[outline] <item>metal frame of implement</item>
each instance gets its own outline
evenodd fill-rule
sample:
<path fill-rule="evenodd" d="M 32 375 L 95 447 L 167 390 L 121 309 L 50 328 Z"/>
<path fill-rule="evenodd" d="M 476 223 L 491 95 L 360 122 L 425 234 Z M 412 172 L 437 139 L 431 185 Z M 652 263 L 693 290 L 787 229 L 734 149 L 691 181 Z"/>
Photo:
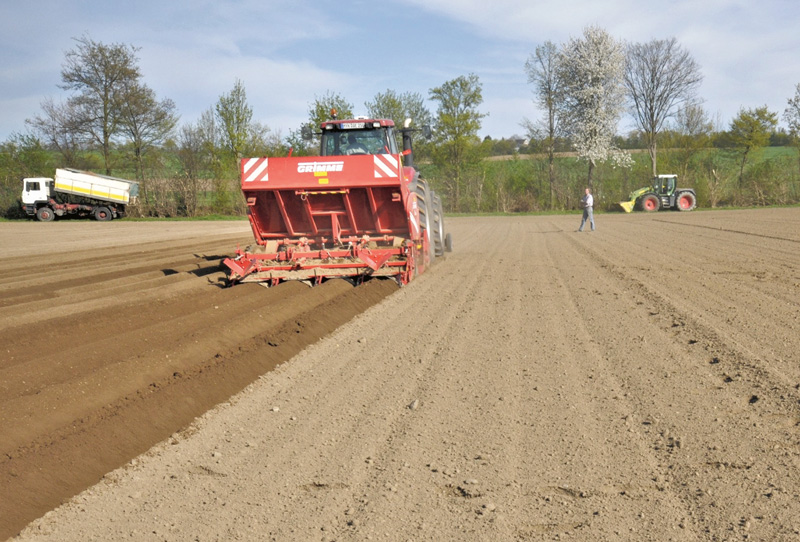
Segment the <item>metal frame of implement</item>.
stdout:
<path fill-rule="evenodd" d="M 400 155 L 378 154 L 372 155 L 310 157 L 256 158 L 245 159 L 241 161 L 242 189 L 247 203 L 248 215 L 256 242 L 261 248 L 256 252 L 237 249 L 235 258 L 222 261 L 230 269 L 230 282 L 264 282 L 272 286 L 284 280 L 308 280 L 317 283 L 329 277 L 361 279 L 378 276 L 393 277 L 404 285 L 429 264 L 429 235 L 420 225 L 417 197 L 409 187 L 416 174 L 414 168 L 403 168 Z"/>

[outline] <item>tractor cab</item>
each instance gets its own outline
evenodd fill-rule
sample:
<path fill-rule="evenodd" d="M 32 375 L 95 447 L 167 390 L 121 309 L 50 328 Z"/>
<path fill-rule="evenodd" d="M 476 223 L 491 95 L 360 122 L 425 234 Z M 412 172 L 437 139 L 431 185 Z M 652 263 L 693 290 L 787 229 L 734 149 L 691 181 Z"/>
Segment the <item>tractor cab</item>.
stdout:
<path fill-rule="evenodd" d="M 677 184 L 677 175 L 659 175 L 653 179 L 653 186 L 654 192 L 660 196 L 672 196 L 675 192 Z"/>
<path fill-rule="evenodd" d="M 414 168 L 413 147 L 411 133 L 420 131 L 425 139 L 430 139 L 432 135 L 430 125 L 424 125 L 419 128 L 411 128 L 411 119 L 406 119 L 403 127 L 397 128 L 391 119 L 372 119 L 365 117 L 343 120 L 337 118 L 336 109 L 331 109 L 331 120 L 320 123 L 321 132 L 314 133 L 310 125 L 305 125 L 301 132 L 303 139 L 310 141 L 316 136 L 320 136 L 320 156 L 334 156 L 366 154 L 371 155 L 387 154 L 394 155 L 402 155 L 404 167 Z"/>
<path fill-rule="evenodd" d="M 367 154 L 398 154 L 398 147 L 395 137 L 393 121 L 384 119 L 366 119 L 359 118 L 352 120 L 333 120 L 322 123 L 321 143 L 320 152 L 321 156 L 329 156 Z"/>

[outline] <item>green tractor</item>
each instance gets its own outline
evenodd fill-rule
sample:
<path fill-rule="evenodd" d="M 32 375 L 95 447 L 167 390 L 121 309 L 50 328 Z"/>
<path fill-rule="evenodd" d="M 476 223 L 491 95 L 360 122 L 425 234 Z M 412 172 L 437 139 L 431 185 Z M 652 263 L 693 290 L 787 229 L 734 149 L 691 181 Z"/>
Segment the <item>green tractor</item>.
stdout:
<path fill-rule="evenodd" d="M 680 211 L 690 211 L 696 208 L 697 199 L 695 190 L 690 188 L 677 188 L 677 175 L 659 175 L 653 178 L 652 185 L 633 191 L 629 197 L 629 201 L 620 202 L 620 206 L 628 213 L 635 209 L 647 212 L 653 212 L 664 209 L 676 209 Z"/>

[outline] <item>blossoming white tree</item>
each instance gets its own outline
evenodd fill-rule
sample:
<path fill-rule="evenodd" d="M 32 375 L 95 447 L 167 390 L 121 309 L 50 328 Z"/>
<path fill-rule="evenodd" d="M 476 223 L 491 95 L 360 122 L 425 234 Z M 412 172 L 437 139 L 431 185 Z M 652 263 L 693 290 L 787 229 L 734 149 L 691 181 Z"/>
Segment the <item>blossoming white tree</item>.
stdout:
<path fill-rule="evenodd" d="M 525 70 L 528 76 L 528 82 L 534 85 L 535 102 L 545 113 L 545 118 L 538 124 L 526 119 L 522 123 L 531 138 L 543 132 L 548 158 L 550 193 L 549 207 L 553 209 L 556 177 L 555 170 L 555 140 L 562 134 L 560 102 L 562 91 L 558 68 L 559 52 L 558 47 L 552 42 L 548 41 L 536 48 L 535 53 L 530 56 L 525 65 Z"/>
<path fill-rule="evenodd" d="M 625 101 L 624 73 L 625 67 L 625 50 L 622 44 L 614 39 L 604 30 L 594 25 L 584 29 L 582 38 L 571 38 L 562 48 L 559 61 L 560 77 L 563 87 L 563 96 L 561 102 L 564 114 L 565 126 L 572 139 L 574 147 L 579 157 L 589 162 L 588 186 L 593 189 L 593 172 L 597 163 L 611 160 L 618 166 L 629 167 L 632 163 L 629 155 L 616 147 L 613 143 L 618 121 L 624 109 Z"/>

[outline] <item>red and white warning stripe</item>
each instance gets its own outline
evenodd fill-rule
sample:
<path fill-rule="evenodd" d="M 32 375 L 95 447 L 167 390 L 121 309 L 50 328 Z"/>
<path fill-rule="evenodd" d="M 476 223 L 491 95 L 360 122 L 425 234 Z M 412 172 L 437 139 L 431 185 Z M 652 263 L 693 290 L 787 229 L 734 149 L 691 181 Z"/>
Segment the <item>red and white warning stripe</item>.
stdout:
<path fill-rule="evenodd" d="M 268 181 L 268 173 L 267 169 L 268 163 L 268 158 L 263 157 L 261 158 L 254 158 L 244 159 L 242 162 L 242 174 L 243 182 Z"/>
<path fill-rule="evenodd" d="M 412 239 L 417 239 L 420 235 L 420 227 L 418 217 L 418 211 L 417 198 L 415 194 L 412 194 L 409 215 L 409 221 L 411 225 L 411 235 Z"/>
<path fill-rule="evenodd" d="M 374 178 L 399 177 L 399 161 L 397 156 L 389 154 L 375 154 L 374 157 Z"/>

